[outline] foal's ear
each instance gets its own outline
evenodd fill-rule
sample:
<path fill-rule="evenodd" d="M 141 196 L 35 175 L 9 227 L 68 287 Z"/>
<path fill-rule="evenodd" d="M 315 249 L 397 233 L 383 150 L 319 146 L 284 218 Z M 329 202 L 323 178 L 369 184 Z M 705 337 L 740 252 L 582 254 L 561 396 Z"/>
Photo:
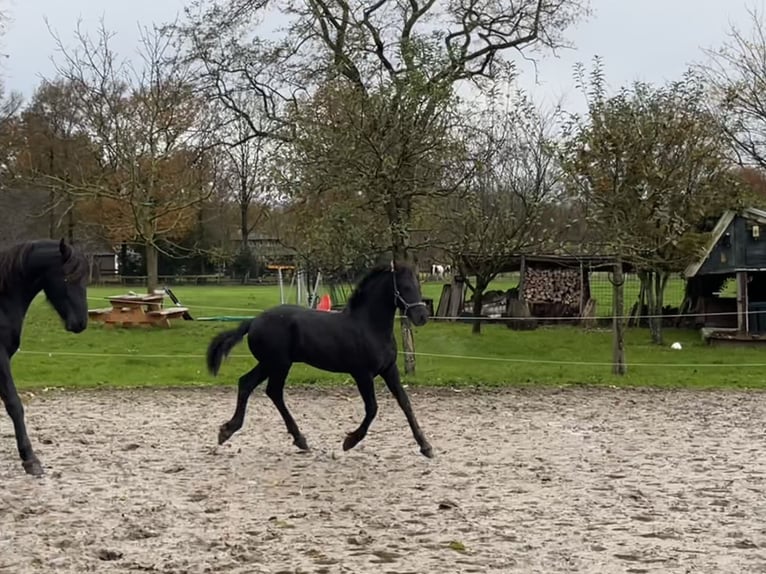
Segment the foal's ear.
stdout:
<path fill-rule="evenodd" d="M 71 247 L 66 243 L 64 238 L 61 238 L 59 248 L 63 262 L 69 259 L 71 255 Z"/>

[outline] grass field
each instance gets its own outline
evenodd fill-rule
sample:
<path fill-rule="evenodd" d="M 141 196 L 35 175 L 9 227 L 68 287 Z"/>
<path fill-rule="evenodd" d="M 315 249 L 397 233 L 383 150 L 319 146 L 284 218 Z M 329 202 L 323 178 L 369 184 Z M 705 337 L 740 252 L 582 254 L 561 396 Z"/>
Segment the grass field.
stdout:
<path fill-rule="evenodd" d="M 629 330 L 627 341 L 628 375 L 619 379 L 610 375 L 611 335 L 608 330 L 589 331 L 569 326 L 542 328 L 532 332 L 514 332 L 502 325 L 485 325 L 481 336 L 472 336 L 466 323 L 433 322 L 416 330 L 417 373 L 407 381 L 411 384 L 428 385 L 578 384 L 582 383 L 671 387 L 762 387 L 766 362 L 766 349 L 712 349 L 702 344 L 698 333 L 691 331 L 668 331 L 667 342 L 680 341 L 684 348 L 681 352 L 650 345 L 646 330 Z M 35 301 L 27 318 L 20 353 L 14 358 L 14 373 L 19 388 L 28 390 L 46 387 L 114 387 L 230 384 L 253 363 L 245 345 L 238 346 L 215 380 L 205 370 L 203 356 L 209 339 L 220 330 L 232 328 L 236 323 L 211 321 L 175 321 L 171 329 L 106 329 L 95 321 L 80 336 L 66 333 L 42 296 Z M 219 315 L 250 315 L 279 302 L 279 293 L 275 287 L 178 287 L 173 290 L 195 317 Z M 350 381 L 346 376 L 326 373 L 298 364 L 291 371 L 290 381 L 306 384 L 329 384 Z M 91 308 L 104 306 L 104 296 L 119 293 L 119 288 L 90 288 Z M 424 295 L 438 298 L 440 284 L 425 284 Z"/>

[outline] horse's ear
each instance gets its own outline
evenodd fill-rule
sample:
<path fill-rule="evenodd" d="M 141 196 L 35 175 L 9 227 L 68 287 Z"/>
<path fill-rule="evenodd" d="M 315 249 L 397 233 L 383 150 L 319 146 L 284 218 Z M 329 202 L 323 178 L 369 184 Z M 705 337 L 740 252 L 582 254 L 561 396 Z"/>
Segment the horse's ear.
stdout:
<path fill-rule="evenodd" d="M 71 255 L 71 248 L 66 242 L 64 238 L 61 238 L 59 246 L 60 252 L 63 260 L 65 261 L 69 259 Z"/>

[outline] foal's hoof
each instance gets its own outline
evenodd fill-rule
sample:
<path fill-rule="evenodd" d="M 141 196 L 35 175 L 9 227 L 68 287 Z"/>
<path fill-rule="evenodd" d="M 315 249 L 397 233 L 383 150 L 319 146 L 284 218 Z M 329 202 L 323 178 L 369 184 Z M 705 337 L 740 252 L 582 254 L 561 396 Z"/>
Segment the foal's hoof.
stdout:
<path fill-rule="evenodd" d="M 294 439 L 294 445 L 301 450 L 306 451 L 310 450 L 306 440 L 304 436 L 303 435 L 299 435 L 298 437 Z"/>
<path fill-rule="evenodd" d="M 433 458 L 433 452 L 432 447 L 428 444 L 424 444 L 426 445 L 421 446 L 420 452 L 426 457 L 429 458 Z"/>
<path fill-rule="evenodd" d="M 226 424 L 222 424 L 219 430 L 218 437 L 218 444 L 221 445 L 227 441 L 234 433 L 228 428 Z"/>
<path fill-rule="evenodd" d="M 35 458 L 30 460 L 22 461 L 22 465 L 26 473 L 32 476 L 40 477 L 44 475 L 44 471 L 42 466 L 39 460 Z"/>
<path fill-rule="evenodd" d="M 348 433 L 343 443 L 343 451 L 347 451 L 351 449 L 358 444 L 361 439 L 357 437 L 354 433 Z"/>

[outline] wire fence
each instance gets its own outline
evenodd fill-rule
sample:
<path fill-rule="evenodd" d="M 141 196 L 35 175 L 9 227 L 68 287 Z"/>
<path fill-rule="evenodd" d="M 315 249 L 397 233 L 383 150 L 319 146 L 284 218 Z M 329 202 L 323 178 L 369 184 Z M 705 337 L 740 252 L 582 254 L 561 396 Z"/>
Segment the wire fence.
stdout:
<path fill-rule="evenodd" d="M 508 357 L 450 354 L 419 352 L 412 352 L 414 356 L 463 361 L 495 362 L 540 365 L 581 366 L 606 367 L 612 366 L 613 362 L 597 361 L 578 361 L 517 357 Z M 172 360 L 205 359 L 205 354 L 176 353 L 172 354 L 156 354 L 139 352 L 129 353 L 46 351 L 31 351 L 20 349 L 20 354 L 37 356 L 83 358 L 130 358 Z M 706 368 L 729 369 L 733 367 L 742 368 L 766 368 L 766 362 L 709 363 L 651 362 L 629 361 L 629 367 L 690 368 Z M 228 358 L 250 359 L 252 355 L 232 354 Z M 403 356 L 405 352 L 399 351 L 399 355 Z"/>
<path fill-rule="evenodd" d="M 195 310 L 212 311 L 239 312 L 243 313 L 243 317 L 256 316 L 268 309 L 253 307 L 226 307 L 194 303 L 192 306 Z M 468 316 L 454 317 L 433 315 L 428 320 L 449 322 L 488 321 L 488 317 L 478 317 Z M 745 314 L 751 315 L 764 313 L 763 310 L 749 310 L 722 312 L 706 312 L 705 317 L 730 317 Z M 682 318 L 691 316 L 686 313 L 664 313 L 660 315 L 644 314 L 641 318 Z M 570 322 L 579 322 L 584 320 L 580 317 L 564 316 L 546 316 L 545 321 Z M 610 322 L 615 318 L 627 320 L 633 317 L 629 314 L 615 316 L 610 312 L 597 318 Z M 518 317 L 501 316 L 490 319 L 494 321 L 519 321 Z M 88 297 L 89 300 L 104 302 L 102 297 Z"/>

